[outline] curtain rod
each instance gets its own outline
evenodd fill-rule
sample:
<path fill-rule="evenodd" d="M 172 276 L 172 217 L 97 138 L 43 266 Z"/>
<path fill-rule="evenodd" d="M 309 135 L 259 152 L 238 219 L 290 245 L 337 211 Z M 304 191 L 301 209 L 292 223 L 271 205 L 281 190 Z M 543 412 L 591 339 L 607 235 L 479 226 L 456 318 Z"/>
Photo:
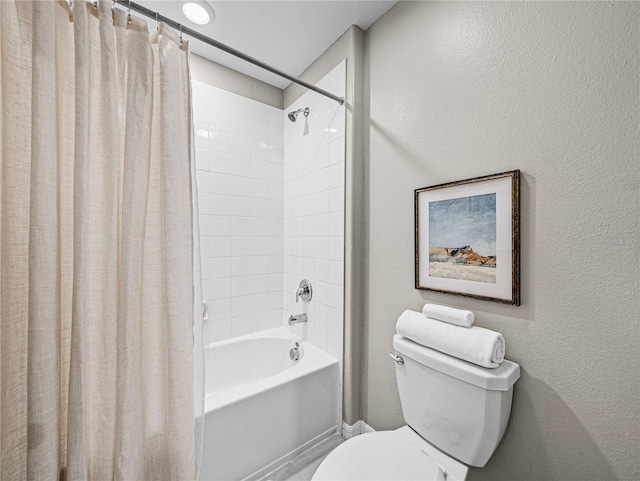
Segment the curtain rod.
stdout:
<path fill-rule="evenodd" d="M 118 4 L 152 19 L 163 22 L 178 31 L 204 43 L 214 47 L 261 68 L 288 80 L 327 97 L 343 105 L 345 101 L 344 97 L 339 97 L 325 90 L 279 70 L 274 67 L 259 60 L 187 27 L 176 21 L 151 10 L 139 4 L 126 0 L 113 0 L 114 4 Z"/>

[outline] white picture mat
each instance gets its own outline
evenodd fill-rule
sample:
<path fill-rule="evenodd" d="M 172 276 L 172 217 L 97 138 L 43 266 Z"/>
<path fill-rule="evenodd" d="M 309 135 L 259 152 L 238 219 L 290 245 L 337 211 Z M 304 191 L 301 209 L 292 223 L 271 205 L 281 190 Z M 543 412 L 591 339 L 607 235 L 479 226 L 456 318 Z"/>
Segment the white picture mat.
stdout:
<path fill-rule="evenodd" d="M 512 300 L 512 252 L 513 241 L 512 222 L 512 176 L 500 178 L 443 188 L 418 192 L 418 229 L 419 287 L 508 300 Z M 464 280 L 433 277 L 429 275 L 429 203 L 439 201 L 487 194 L 496 193 L 496 283 L 488 283 Z M 444 247 L 462 247 L 460 246 L 440 246 Z"/>

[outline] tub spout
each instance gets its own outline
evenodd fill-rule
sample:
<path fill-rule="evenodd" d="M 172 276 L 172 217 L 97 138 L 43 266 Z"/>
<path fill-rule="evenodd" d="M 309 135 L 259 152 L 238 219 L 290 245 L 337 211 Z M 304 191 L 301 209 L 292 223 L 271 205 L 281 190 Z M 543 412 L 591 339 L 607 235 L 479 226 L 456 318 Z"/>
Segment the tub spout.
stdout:
<path fill-rule="evenodd" d="M 301 314 L 295 315 L 291 315 L 289 318 L 288 322 L 290 326 L 300 323 L 309 321 L 308 320 L 306 312 Z"/>

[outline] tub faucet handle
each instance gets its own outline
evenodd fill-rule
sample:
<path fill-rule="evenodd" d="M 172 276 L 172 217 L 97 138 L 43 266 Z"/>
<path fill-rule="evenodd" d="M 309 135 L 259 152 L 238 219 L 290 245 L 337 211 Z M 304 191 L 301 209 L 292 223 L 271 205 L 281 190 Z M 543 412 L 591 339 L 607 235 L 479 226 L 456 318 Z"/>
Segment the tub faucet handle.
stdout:
<path fill-rule="evenodd" d="M 296 292 L 296 303 L 298 302 L 300 297 L 303 297 L 303 301 L 304 300 L 304 296 L 308 293 L 308 289 L 305 285 L 304 287 L 298 288 Z"/>
<path fill-rule="evenodd" d="M 298 288 L 296 292 L 296 304 L 300 298 L 305 302 L 309 302 L 312 297 L 312 287 L 310 281 L 306 279 L 302 279 L 300 283 Z"/>

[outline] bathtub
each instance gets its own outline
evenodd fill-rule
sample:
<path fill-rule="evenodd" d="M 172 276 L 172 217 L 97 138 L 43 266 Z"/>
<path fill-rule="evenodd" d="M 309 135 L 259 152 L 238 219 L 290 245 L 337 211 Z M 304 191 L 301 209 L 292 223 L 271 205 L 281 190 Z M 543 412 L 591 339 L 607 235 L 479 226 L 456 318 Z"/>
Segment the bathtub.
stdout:
<path fill-rule="evenodd" d="M 299 337 L 283 327 L 210 344 L 205 350 L 206 371 L 204 441 L 204 450 L 200 475 L 200 481 L 234 481 L 258 479 L 329 435 L 338 430 L 338 403 L 339 367 L 336 359 L 307 342 L 301 342 L 301 357 L 297 362 L 290 359 L 289 352 Z"/>

